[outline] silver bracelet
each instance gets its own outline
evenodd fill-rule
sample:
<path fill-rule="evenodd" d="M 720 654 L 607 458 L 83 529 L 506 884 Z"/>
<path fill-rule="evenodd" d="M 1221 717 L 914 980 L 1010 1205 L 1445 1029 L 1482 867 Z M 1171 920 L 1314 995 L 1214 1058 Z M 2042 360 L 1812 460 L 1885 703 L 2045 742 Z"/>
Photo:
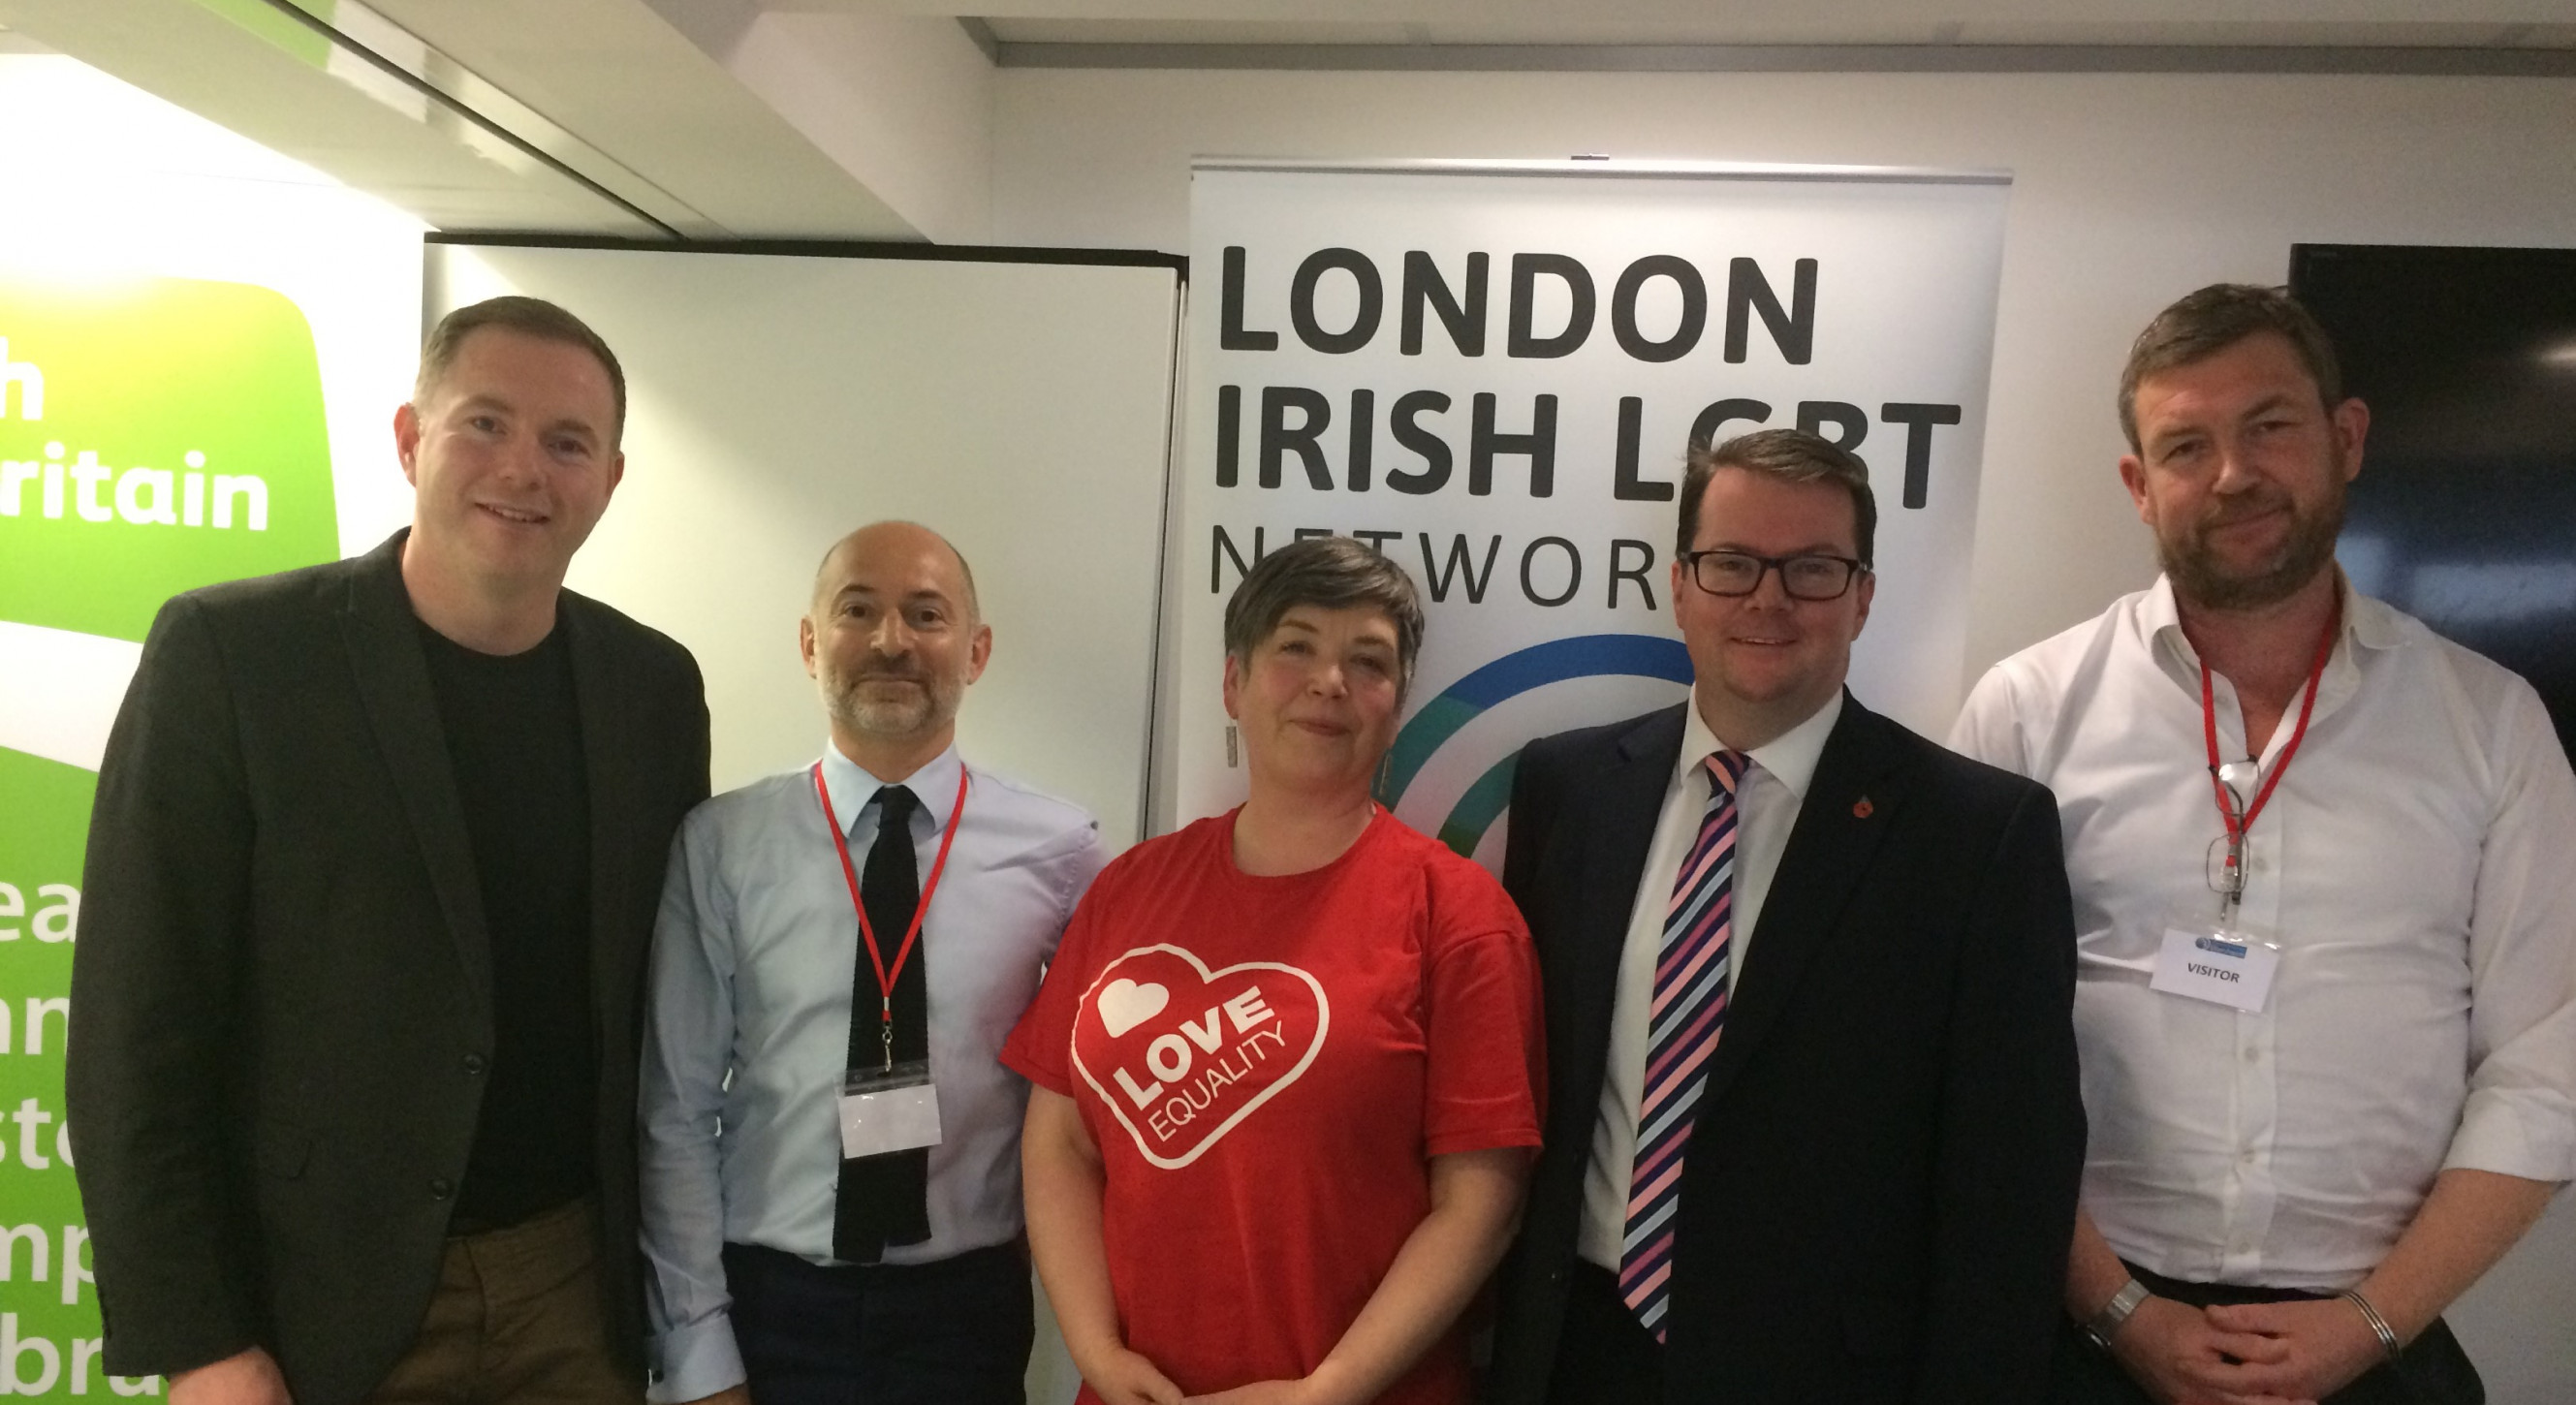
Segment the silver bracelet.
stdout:
<path fill-rule="evenodd" d="M 2380 1313 L 2358 1290 L 2345 1290 L 2338 1296 L 2354 1305 L 2362 1314 L 2381 1344 L 2386 1360 L 2393 1362 L 2399 1359 L 2402 1351 L 2401 1343 L 2390 1325 Z"/>
<path fill-rule="evenodd" d="M 2082 1329 L 2098 1348 L 2106 1352 L 2111 1351 L 2111 1339 L 2140 1305 L 2152 1294 L 2137 1278 L 2131 1277 L 2095 1315 L 2082 1325 Z"/>

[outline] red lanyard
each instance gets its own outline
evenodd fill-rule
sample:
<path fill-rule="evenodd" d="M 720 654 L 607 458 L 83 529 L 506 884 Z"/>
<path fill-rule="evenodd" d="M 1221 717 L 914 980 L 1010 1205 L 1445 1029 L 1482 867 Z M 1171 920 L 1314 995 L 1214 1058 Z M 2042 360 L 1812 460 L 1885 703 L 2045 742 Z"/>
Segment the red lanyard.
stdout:
<path fill-rule="evenodd" d="M 2236 814 L 2221 773 L 2213 689 L 2206 660 L 2201 661 L 2200 672 L 2206 746 L 2214 794 L 2229 845 L 2226 863 L 2230 907 L 2241 892 L 2241 851 L 2247 834 L 2291 764 L 2307 730 L 2340 621 L 2340 598 L 2318 644 L 2296 726 L 2280 757 L 2241 818 Z"/>
<path fill-rule="evenodd" d="M 916 942 L 928 907 L 939 883 L 956 833 L 966 796 L 968 776 L 962 762 L 956 795 L 934 864 L 891 967 L 885 962 L 864 905 L 859 881 L 842 828 L 834 811 L 820 761 L 812 767 L 813 782 L 842 867 L 865 946 L 875 969 L 882 995 L 881 1015 L 889 1043 L 891 1039 L 891 997 L 896 982 Z"/>

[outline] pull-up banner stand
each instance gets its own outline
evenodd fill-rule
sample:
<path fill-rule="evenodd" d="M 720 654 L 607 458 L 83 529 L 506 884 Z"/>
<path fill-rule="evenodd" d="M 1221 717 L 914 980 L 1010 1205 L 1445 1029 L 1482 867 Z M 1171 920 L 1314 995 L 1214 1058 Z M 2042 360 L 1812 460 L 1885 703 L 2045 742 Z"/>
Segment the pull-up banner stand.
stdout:
<path fill-rule="evenodd" d="M 2008 182 L 2004 173 L 1592 161 L 1323 164 L 1202 159 L 1193 169 L 1189 379 L 1173 601 L 1164 826 L 1236 804 L 1246 788 L 1220 699 L 1222 607 L 1246 568 L 1278 544 L 1327 533 L 1359 537 L 1412 572 L 1429 612 L 1427 639 L 1380 797 L 1413 826 L 1497 866 L 1513 756 L 1530 737 L 1630 715 L 1683 697 L 1691 672 L 1669 612 L 1678 491 L 1687 445 L 1774 426 L 1804 427 L 1852 448 L 1868 463 L 1880 510 L 1877 601 L 1855 655 L 1852 685 L 1863 701 L 1937 737 L 1960 699 L 1968 579 Z"/>

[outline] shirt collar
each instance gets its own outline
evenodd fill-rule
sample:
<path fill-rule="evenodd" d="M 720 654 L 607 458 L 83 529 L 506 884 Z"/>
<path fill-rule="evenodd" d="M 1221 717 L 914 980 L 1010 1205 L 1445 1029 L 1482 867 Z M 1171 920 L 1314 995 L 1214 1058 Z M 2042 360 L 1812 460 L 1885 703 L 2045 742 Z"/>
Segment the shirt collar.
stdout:
<path fill-rule="evenodd" d="M 2389 606 L 2356 590 L 2338 566 L 2334 569 L 2342 603 L 2338 635 L 2321 688 L 2321 697 L 2357 682 L 2358 661 L 2352 656 L 2356 647 L 2379 651 L 2397 648 L 2406 641 L 2400 615 Z M 2179 625 L 2179 615 L 2169 576 L 2161 573 L 2139 604 L 2136 619 L 2153 655 L 2176 680 L 2197 691 L 2199 658 Z"/>
<path fill-rule="evenodd" d="M 1839 688 L 1825 705 L 1786 732 L 1747 753 L 1753 763 L 1788 789 L 1794 799 L 1802 801 L 1827 741 L 1842 711 L 1844 696 Z M 1684 772 L 1696 769 L 1707 756 L 1723 747 L 1699 712 L 1695 688 L 1686 716 L 1678 769 Z"/>
<path fill-rule="evenodd" d="M 2407 632 L 2400 626 L 2404 616 L 2385 603 L 2362 593 L 2346 579 L 2342 581 L 2343 597 L 2343 632 L 2345 640 L 2356 645 L 2377 650 L 2395 649 L 2406 642 Z"/>
<path fill-rule="evenodd" d="M 882 786 L 899 783 L 911 790 L 919 804 L 917 813 L 927 816 L 933 833 L 945 827 L 955 802 L 962 759 L 954 743 L 913 774 L 896 782 L 879 778 L 845 756 L 828 738 L 821 760 L 836 819 L 844 835 L 850 835 Z"/>

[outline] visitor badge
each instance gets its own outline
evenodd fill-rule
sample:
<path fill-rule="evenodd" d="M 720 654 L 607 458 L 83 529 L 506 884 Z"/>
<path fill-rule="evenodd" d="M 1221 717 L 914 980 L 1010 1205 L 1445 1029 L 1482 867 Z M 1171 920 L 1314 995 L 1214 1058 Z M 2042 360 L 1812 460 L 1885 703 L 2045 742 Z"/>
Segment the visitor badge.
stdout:
<path fill-rule="evenodd" d="M 909 1060 L 883 1067 L 849 1070 L 845 1074 L 838 1105 L 842 1156 L 851 1159 L 936 1145 L 942 1140 L 938 1107 L 927 1060 Z"/>
<path fill-rule="evenodd" d="M 2154 991 L 2207 1001 L 2253 1014 L 2264 1009 L 2280 958 L 2279 944 L 2248 924 L 2211 918 L 2169 920 L 2150 985 Z"/>

